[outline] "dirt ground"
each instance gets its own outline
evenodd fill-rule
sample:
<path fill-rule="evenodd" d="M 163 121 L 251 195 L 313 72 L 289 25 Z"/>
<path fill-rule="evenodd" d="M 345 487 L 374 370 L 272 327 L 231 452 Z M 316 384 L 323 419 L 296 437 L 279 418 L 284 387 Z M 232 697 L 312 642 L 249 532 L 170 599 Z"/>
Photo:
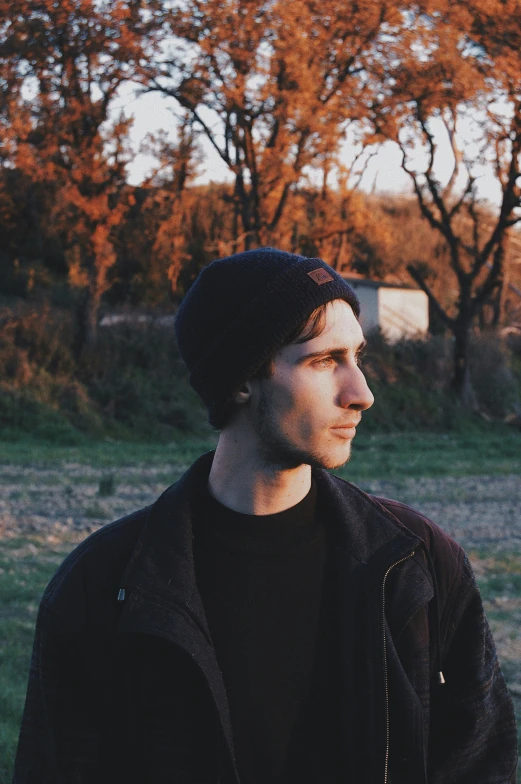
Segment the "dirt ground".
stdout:
<path fill-rule="evenodd" d="M 153 502 L 168 485 L 177 479 L 184 467 L 164 465 L 160 468 L 135 467 L 113 472 L 72 463 L 57 469 L 36 467 L 0 466 L 0 535 L 15 536 L 26 533 L 77 533 L 80 538 L 101 525 Z M 410 478 L 394 481 L 368 481 L 361 488 L 372 493 L 396 499 L 414 506 L 440 525 L 466 548 L 484 548 L 521 550 L 521 478 L 516 475 L 490 476 L 426 478 Z"/>
<path fill-rule="evenodd" d="M 409 504 L 429 517 L 449 533 L 466 549 L 483 548 L 521 550 L 521 477 L 517 475 L 489 476 L 426 478 L 407 479 L 397 482 L 371 482 L 364 484 L 363 489 L 378 495 L 396 499 Z"/>

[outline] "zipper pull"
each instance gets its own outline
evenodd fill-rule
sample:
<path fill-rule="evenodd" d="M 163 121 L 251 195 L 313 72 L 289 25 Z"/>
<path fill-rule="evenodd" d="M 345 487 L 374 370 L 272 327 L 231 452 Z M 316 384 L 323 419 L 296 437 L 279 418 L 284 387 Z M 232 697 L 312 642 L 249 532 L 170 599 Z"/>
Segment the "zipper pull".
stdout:
<path fill-rule="evenodd" d="M 120 588 L 118 593 L 117 600 L 118 602 L 122 602 L 125 601 L 126 593 L 125 588 L 121 587 L 123 588 Z"/>
<path fill-rule="evenodd" d="M 438 684 L 443 685 L 446 683 L 444 676 L 442 671 L 438 671 L 436 676 Z"/>

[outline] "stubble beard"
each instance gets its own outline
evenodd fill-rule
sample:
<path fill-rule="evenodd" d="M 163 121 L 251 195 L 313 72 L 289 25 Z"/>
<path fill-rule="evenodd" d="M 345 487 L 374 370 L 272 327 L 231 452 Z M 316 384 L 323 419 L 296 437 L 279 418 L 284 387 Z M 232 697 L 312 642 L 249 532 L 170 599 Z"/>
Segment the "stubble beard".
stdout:
<path fill-rule="evenodd" d="M 319 453 L 310 449 L 303 449 L 296 446 L 287 438 L 277 425 L 271 396 L 264 386 L 261 390 L 256 415 L 256 430 L 260 444 L 260 454 L 265 464 L 275 470 L 287 470 L 296 468 L 302 465 L 309 465 L 313 468 L 317 468 L 335 470 L 346 464 L 351 458 L 351 447 L 346 458 L 339 462 L 332 460 L 331 456 Z"/>

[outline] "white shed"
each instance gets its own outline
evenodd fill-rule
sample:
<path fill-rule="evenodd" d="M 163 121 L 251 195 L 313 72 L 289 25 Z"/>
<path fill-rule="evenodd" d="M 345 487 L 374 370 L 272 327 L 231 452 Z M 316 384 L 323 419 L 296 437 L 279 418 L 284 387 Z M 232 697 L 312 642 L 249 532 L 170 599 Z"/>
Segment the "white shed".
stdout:
<path fill-rule="evenodd" d="M 361 326 L 365 333 L 379 327 L 389 342 L 395 342 L 402 338 L 421 337 L 427 333 L 429 325 L 429 314 L 428 297 L 422 290 L 403 285 L 387 283 L 344 275 L 343 276 L 356 292 L 361 304 Z"/>

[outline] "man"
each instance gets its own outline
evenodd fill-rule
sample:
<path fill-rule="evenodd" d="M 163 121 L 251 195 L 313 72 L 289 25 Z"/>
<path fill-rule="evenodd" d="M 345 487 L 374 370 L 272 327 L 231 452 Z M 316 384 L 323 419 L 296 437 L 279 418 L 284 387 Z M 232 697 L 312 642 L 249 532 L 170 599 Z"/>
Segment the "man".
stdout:
<path fill-rule="evenodd" d="M 323 262 L 265 248 L 218 260 L 205 268 L 183 301 L 175 324 L 179 346 L 193 385 L 207 406 L 211 423 L 221 431 L 215 454 L 204 455 L 154 505 L 108 526 L 87 539 L 63 564 L 42 598 L 15 772 L 16 784 L 128 782 L 183 784 L 327 784 L 337 782 L 356 784 L 514 784 L 516 760 L 516 735 L 513 711 L 470 566 L 460 547 L 427 518 L 398 502 L 374 498 L 327 472 L 348 461 L 356 426 L 374 400 L 358 363 L 364 342 L 356 296 L 343 279 Z"/>

